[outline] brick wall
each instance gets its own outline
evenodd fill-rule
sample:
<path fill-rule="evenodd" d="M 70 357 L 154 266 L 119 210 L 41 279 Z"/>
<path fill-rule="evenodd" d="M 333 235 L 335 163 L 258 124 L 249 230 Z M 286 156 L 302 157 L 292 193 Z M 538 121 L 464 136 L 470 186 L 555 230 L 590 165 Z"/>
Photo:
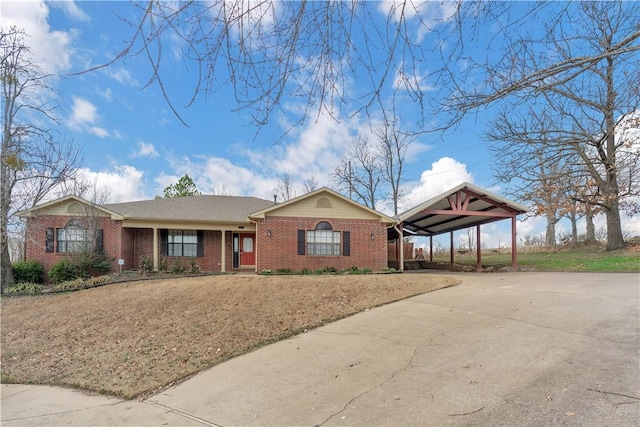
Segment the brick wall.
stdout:
<path fill-rule="evenodd" d="M 54 231 L 54 252 L 46 252 L 46 234 L 47 228 L 65 228 L 70 220 L 78 220 L 88 226 L 88 217 L 83 217 L 43 215 L 27 218 L 26 253 L 26 258 L 30 260 L 34 260 L 42 263 L 46 272 L 48 272 L 52 265 L 62 259 L 69 257 L 68 253 L 57 253 L 57 233 Z M 106 256 L 114 261 L 111 269 L 115 269 L 117 265 L 115 261 L 121 257 L 121 245 L 122 241 L 121 222 L 107 218 L 96 218 L 98 228 L 103 230 L 103 248 Z"/>
<path fill-rule="evenodd" d="M 221 272 L 221 240 L 222 236 L 221 231 L 215 231 L 207 230 L 203 232 L 204 256 L 194 259 L 200 271 L 217 272 Z M 153 229 L 131 229 L 133 232 L 133 244 L 132 257 L 135 261 L 135 267 L 129 267 L 137 269 L 141 258 L 146 256 L 153 260 Z M 187 269 L 191 269 L 191 258 L 187 257 L 164 257 L 167 264 L 168 269 L 172 269 L 176 264 L 181 265 Z M 231 233 L 227 232 L 227 258 L 226 263 L 227 271 L 230 271 L 232 258 L 231 251 Z M 159 258 L 163 258 L 159 253 Z"/>
<path fill-rule="evenodd" d="M 387 268 L 387 228 L 377 220 L 323 219 L 268 216 L 257 224 L 257 272 L 267 269 L 274 271 L 281 268 L 288 268 L 294 270 L 299 270 L 306 268 L 312 270 L 328 267 L 334 267 L 338 269 L 347 269 L 352 267 L 369 268 L 376 272 Z M 350 256 L 324 256 L 298 255 L 298 243 L 297 238 L 298 230 L 313 230 L 320 221 L 330 222 L 334 231 L 350 231 Z M 268 230 L 272 232 L 268 237 Z"/>

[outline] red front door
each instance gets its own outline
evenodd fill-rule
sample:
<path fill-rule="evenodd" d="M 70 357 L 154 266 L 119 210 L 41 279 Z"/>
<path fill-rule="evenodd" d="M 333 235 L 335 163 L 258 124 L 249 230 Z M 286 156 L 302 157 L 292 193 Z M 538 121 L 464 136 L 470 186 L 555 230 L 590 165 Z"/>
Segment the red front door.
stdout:
<path fill-rule="evenodd" d="M 240 246 L 239 248 L 240 252 L 240 266 L 255 266 L 255 235 L 251 234 L 239 234 Z"/>

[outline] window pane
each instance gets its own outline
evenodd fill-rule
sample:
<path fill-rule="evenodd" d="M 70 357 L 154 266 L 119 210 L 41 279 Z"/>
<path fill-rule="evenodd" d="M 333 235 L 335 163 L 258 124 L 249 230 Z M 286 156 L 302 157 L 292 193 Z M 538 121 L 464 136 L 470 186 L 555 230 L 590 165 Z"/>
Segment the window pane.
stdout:
<path fill-rule="evenodd" d="M 91 241 L 89 232 L 80 226 L 75 222 L 69 224 L 65 229 L 57 229 L 57 241 L 56 248 L 58 253 L 64 253 L 81 252 L 89 248 L 90 241 Z"/>
<path fill-rule="evenodd" d="M 242 242 L 242 246 L 243 252 L 253 252 L 253 239 L 250 237 L 244 237 Z"/>
<path fill-rule="evenodd" d="M 332 230 L 332 226 L 327 222 L 321 222 L 317 224 L 315 229 L 318 230 Z"/>
<path fill-rule="evenodd" d="M 182 244 L 169 243 L 168 246 L 168 256 L 182 256 Z"/>
<path fill-rule="evenodd" d="M 184 231 L 183 234 L 183 243 L 191 243 L 196 244 L 197 242 L 197 232 L 192 230 L 188 230 L 190 231 Z"/>
<path fill-rule="evenodd" d="M 171 243 L 181 243 L 182 241 L 182 231 L 176 230 L 169 230 L 168 235 L 168 242 Z"/>
<path fill-rule="evenodd" d="M 326 256 L 340 256 L 340 247 L 341 233 L 328 230 L 320 230 L 316 228 L 317 230 L 307 231 L 307 254 L 311 255 Z"/>
<path fill-rule="evenodd" d="M 186 242 L 183 246 L 183 256 L 188 257 L 196 257 L 197 255 L 197 244 L 190 244 L 192 243 L 186 244 Z"/>

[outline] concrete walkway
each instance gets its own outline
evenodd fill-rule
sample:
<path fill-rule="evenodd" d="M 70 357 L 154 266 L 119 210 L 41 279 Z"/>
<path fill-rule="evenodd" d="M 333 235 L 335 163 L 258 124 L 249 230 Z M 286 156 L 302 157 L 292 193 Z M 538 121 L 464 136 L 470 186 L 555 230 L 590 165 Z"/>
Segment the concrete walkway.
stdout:
<path fill-rule="evenodd" d="M 144 401 L 124 401 L 57 388 L 22 385 L 2 385 L 1 426 L 66 425 L 170 425 L 504 425 L 553 425 L 640 426 L 640 274 L 499 273 L 495 274 L 454 274 L 463 284 L 371 310 L 228 361 Z"/>

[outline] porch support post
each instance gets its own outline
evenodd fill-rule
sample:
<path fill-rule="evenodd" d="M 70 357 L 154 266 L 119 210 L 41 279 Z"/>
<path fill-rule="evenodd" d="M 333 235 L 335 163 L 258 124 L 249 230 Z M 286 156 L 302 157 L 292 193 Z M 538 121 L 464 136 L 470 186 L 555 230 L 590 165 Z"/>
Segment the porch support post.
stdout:
<path fill-rule="evenodd" d="M 476 269 L 477 273 L 482 271 L 481 256 L 481 238 L 480 225 L 477 225 L 476 228 L 477 238 L 476 236 L 477 252 L 477 264 Z"/>
<path fill-rule="evenodd" d="M 450 231 L 450 263 L 453 264 L 454 262 L 454 236 L 453 231 Z"/>
<path fill-rule="evenodd" d="M 516 235 L 517 237 L 516 228 L 516 217 L 514 214 L 512 217 L 512 227 L 511 225 L 512 233 L 512 244 L 511 242 L 512 250 L 512 264 L 511 268 L 513 272 L 517 270 L 517 240 Z"/>
<path fill-rule="evenodd" d="M 158 233 L 158 229 L 157 227 L 153 227 L 153 261 L 154 271 L 158 271 L 159 269 L 159 250 Z"/>
<path fill-rule="evenodd" d="M 224 230 L 221 230 L 221 272 L 226 272 L 226 230 L 222 229 Z"/>
<path fill-rule="evenodd" d="M 430 244 L 429 258 L 429 262 L 432 263 L 433 261 L 433 236 L 429 236 Z"/>

